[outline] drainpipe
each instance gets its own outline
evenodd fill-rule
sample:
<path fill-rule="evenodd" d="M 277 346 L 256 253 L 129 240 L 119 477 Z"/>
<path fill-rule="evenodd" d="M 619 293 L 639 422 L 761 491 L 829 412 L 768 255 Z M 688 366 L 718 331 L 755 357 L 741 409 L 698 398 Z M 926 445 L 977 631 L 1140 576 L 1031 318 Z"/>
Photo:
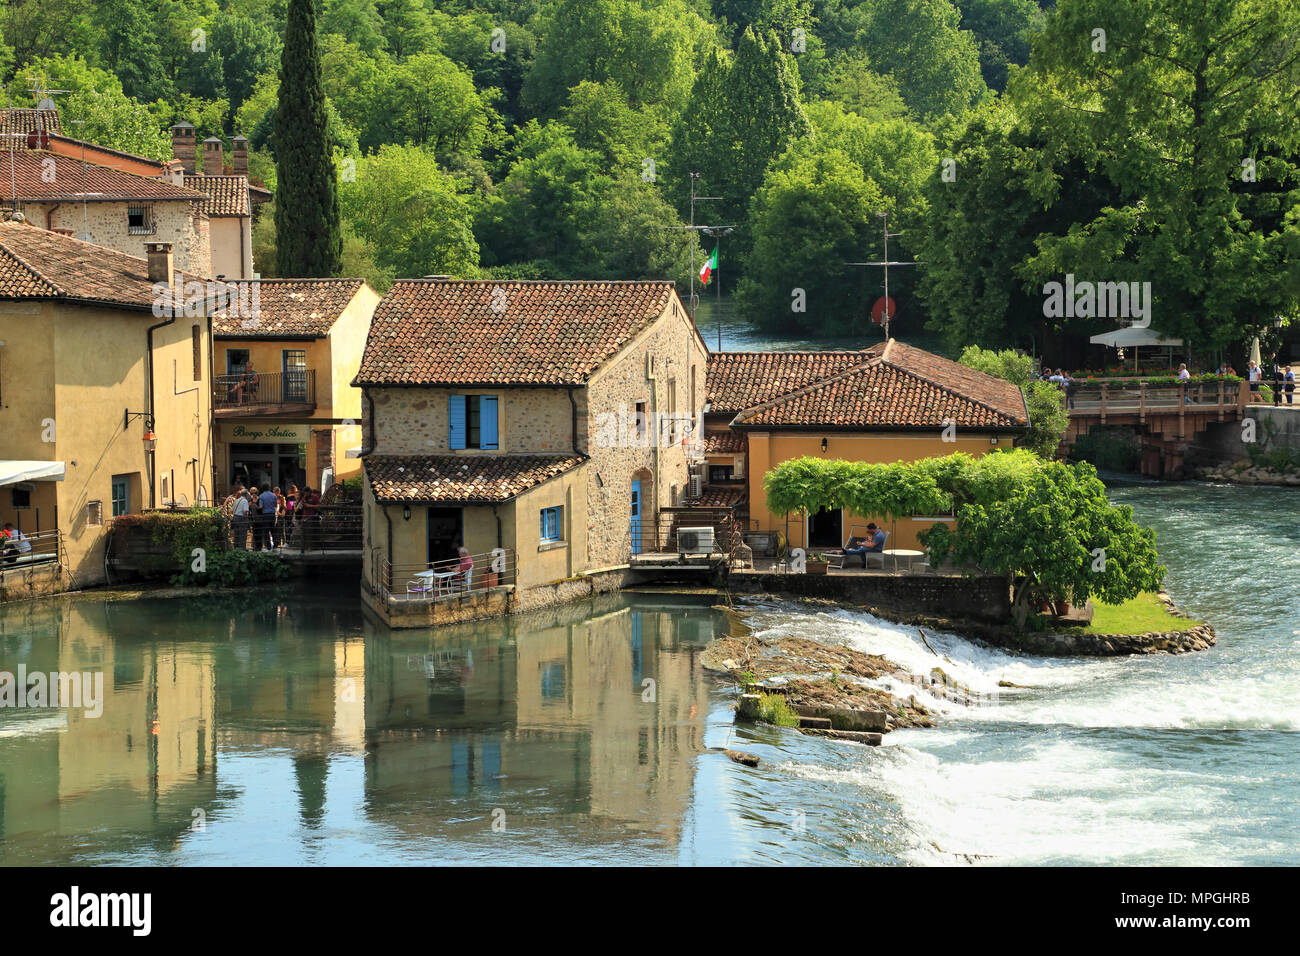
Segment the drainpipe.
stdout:
<path fill-rule="evenodd" d="M 573 387 L 568 387 L 566 393 L 571 405 L 571 426 L 572 446 L 575 454 L 580 454 L 578 446 L 578 411 Z"/>
<path fill-rule="evenodd" d="M 166 282 L 173 293 L 168 318 L 147 328 L 147 336 L 148 397 L 149 425 L 156 427 L 155 412 L 155 377 L 153 347 L 153 333 L 158 329 L 176 323 L 176 311 L 172 247 L 170 243 L 147 243 L 146 248 L 148 278 L 151 283 Z M 155 452 L 150 451 L 148 465 L 150 488 L 150 509 L 156 507 L 155 472 Z M 207 303 L 205 295 L 203 311 L 207 312 Z"/>
<path fill-rule="evenodd" d="M 61 204 L 56 202 L 57 203 L 52 204 L 46 214 L 46 230 L 52 230 L 55 228 L 54 223 L 54 214 Z"/>
<path fill-rule="evenodd" d="M 388 531 L 387 538 L 387 555 L 390 568 L 393 562 L 393 529 L 391 517 L 387 505 L 383 505 L 382 509 L 387 522 L 387 527 Z"/>

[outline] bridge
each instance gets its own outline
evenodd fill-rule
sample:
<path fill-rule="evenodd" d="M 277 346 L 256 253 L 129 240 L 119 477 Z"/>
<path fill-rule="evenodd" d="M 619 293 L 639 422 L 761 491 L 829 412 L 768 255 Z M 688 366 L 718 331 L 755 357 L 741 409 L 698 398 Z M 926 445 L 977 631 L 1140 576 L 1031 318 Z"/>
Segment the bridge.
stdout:
<path fill-rule="evenodd" d="M 1141 443 L 1140 471 L 1151 477 L 1177 477 L 1181 471 L 1188 445 L 1212 424 L 1240 420 L 1250 395 L 1246 382 L 1203 382 L 1164 386 L 1150 386 L 1144 382 L 1119 378 L 1078 385 L 1065 400 L 1069 414 L 1069 423 L 1060 447 L 1062 453 L 1068 452 L 1076 440 L 1095 426 L 1127 426 L 1135 429 Z"/>

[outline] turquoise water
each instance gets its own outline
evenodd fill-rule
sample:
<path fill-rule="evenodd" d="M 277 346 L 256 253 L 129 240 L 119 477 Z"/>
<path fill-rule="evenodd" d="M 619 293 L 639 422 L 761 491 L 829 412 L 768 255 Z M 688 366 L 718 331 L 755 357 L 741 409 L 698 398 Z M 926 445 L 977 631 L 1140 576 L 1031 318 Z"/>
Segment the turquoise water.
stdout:
<path fill-rule="evenodd" d="M 1188 611 L 1216 623 L 1220 644 L 1204 654 L 1096 661 L 1019 658 L 948 635 L 931 635 L 932 653 L 911 630 L 851 612 L 819 613 L 792 605 L 749 606 L 743 616 L 756 629 L 847 642 L 925 673 L 934 665 L 995 699 L 972 708 L 939 701 L 940 728 L 890 733 L 881 749 L 835 743 L 776 728 L 738 728 L 731 719 L 732 692 L 700 669 L 699 652 L 728 619 L 702 596 L 623 595 L 488 623 L 434 631 L 390 631 L 363 618 L 351 583 L 334 581 L 220 598 L 113 601 L 93 594 L 0 608 L 0 671 L 99 671 L 106 687 L 101 717 L 76 709 L 0 709 L 0 862 L 128 864 L 701 863 L 1300 863 L 1300 675 L 1296 596 L 1300 589 L 1300 500 L 1292 489 L 1133 484 L 1112 491 L 1157 530 L 1172 593 Z M 740 767 L 712 748 L 737 747 L 761 756 L 759 769 Z"/>

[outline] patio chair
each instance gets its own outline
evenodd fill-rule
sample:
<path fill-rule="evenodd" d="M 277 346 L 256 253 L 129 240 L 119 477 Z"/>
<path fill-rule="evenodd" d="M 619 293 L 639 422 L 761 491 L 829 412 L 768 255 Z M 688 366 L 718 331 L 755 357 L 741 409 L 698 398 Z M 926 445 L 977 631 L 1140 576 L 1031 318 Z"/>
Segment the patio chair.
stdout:
<path fill-rule="evenodd" d="M 406 583 L 406 591 L 409 595 L 413 594 L 422 596 L 433 592 L 433 585 L 419 578 L 413 578 Z"/>

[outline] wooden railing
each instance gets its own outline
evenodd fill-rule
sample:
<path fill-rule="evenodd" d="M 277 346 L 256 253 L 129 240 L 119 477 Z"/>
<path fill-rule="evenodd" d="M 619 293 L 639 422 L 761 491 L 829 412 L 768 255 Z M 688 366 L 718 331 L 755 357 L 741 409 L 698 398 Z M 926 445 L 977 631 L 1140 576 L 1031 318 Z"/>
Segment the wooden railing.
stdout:
<path fill-rule="evenodd" d="M 468 572 L 461 572 L 459 559 L 419 564 L 392 564 L 382 555 L 375 555 L 376 585 L 381 597 L 386 601 L 440 601 L 456 599 L 516 583 L 516 554 L 513 549 L 498 548 L 488 552 L 471 555 L 473 566 Z"/>
<path fill-rule="evenodd" d="M 1150 386 L 1144 382 L 1125 382 L 1119 379 L 1102 382 L 1095 387 L 1079 384 L 1063 391 L 1063 400 L 1072 416 L 1100 415 L 1103 421 L 1108 413 L 1137 413 L 1141 419 L 1149 412 L 1165 414 L 1189 410 L 1222 412 L 1227 409 L 1237 409 L 1246 404 L 1248 393 L 1244 382 L 1202 382 L 1163 386 Z"/>
<path fill-rule="evenodd" d="M 269 406 L 315 406 L 315 369 L 292 369 L 284 372 L 262 372 L 214 376 L 214 410 L 225 410 L 247 408 L 265 408 Z"/>

